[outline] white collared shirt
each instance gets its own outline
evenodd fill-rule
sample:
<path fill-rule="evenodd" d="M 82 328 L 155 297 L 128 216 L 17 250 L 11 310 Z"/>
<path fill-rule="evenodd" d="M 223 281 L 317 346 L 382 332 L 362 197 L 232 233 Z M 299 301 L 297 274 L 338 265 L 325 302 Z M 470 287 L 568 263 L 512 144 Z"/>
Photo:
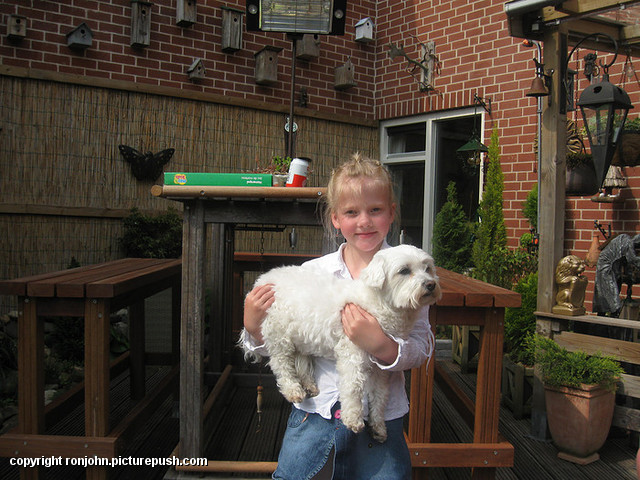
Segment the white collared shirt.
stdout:
<path fill-rule="evenodd" d="M 388 365 L 380 363 L 375 357 L 371 356 L 371 360 L 380 368 L 391 372 L 389 398 L 385 416 L 385 420 L 392 420 L 404 416 L 409 410 L 408 401 L 405 390 L 404 371 L 413 368 L 419 367 L 433 355 L 435 342 L 428 318 L 429 307 L 425 306 L 421 311 L 418 319 L 407 341 L 397 338 L 393 338 L 398 344 L 398 356 L 392 364 Z M 314 362 L 314 376 L 320 393 L 316 396 L 295 404 L 297 408 L 310 413 L 317 413 L 327 419 L 331 418 L 331 409 L 339 401 L 338 378 L 335 360 L 315 357 Z M 329 272 L 340 278 L 351 279 L 351 275 L 343 259 L 343 251 L 346 243 L 343 243 L 337 251 L 309 261 L 302 264 L 306 268 L 310 268 Z M 262 345 L 256 346 L 251 337 L 244 342 L 248 348 L 266 356 L 266 350 Z M 365 399 L 365 415 L 369 412 Z M 386 241 L 381 248 L 390 248 Z"/>

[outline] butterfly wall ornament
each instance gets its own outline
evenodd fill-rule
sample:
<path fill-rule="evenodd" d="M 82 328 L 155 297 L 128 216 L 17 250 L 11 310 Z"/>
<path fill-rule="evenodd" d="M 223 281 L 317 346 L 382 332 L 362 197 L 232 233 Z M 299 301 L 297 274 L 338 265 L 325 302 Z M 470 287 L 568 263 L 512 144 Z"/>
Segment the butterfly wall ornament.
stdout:
<path fill-rule="evenodd" d="M 154 154 L 150 151 L 143 153 L 127 145 L 119 145 L 118 147 L 121 154 L 126 161 L 131 164 L 132 172 L 136 179 L 142 181 L 149 180 L 154 181 L 162 174 L 164 165 L 168 163 L 176 150 L 173 148 L 168 148 Z"/>

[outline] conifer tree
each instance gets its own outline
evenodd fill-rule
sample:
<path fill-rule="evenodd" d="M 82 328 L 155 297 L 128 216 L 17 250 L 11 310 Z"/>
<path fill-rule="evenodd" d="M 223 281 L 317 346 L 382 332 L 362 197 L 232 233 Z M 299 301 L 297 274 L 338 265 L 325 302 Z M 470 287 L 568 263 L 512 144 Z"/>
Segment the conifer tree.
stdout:
<path fill-rule="evenodd" d="M 452 271 L 461 273 L 468 269 L 471 265 L 472 233 L 472 226 L 468 221 L 462 207 L 458 202 L 455 182 L 451 181 L 447 187 L 447 200 L 435 218 L 433 233 L 433 255 L 436 265 Z"/>
<path fill-rule="evenodd" d="M 507 239 L 503 211 L 503 187 L 504 177 L 500 163 L 500 151 L 498 131 L 494 126 L 491 137 L 491 142 L 488 148 L 488 166 L 484 192 L 478 209 L 479 223 L 475 240 L 472 251 L 472 258 L 474 266 L 474 277 L 487 282 L 510 288 L 510 285 L 503 285 L 501 271 L 504 267 L 504 256 L 506 249 Z"/>

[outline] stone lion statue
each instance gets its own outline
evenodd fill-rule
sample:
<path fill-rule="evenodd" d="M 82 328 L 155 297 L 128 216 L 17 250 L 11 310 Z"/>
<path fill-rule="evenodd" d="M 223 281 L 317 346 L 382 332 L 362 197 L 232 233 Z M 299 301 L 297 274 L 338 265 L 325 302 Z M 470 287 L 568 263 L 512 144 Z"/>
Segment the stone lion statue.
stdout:
<path fill-rule="evenodd" d="M 583 315 L 586 311 L 584 307 L 585 292 L 588 280 L 582 273 L 585 271 L 585 262 L 580 258 L 575 255 L 568 255 L 560 260 L 556 268 L 555 275 L 555 281 L 557 290 L 556 299 L 556 304 L 552 309 L 552 313 L 575 316 L 578 315 Z"/>

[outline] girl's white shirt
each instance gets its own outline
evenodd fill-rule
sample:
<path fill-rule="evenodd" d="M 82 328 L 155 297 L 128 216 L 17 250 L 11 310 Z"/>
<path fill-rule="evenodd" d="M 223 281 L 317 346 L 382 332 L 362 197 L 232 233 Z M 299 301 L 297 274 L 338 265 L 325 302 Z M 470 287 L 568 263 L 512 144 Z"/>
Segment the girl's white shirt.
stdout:
<path fill-rule="evenodd" d="M 402 417 L 409 411 L 409 404 L 406 393 L 405 386 L 404 371 L 421 365 L 433 356 L 435 342 L 434 335 L 431 329 L 428 316 L 429 306 L 422 308 L 418 319 L 409 337 L 406 341 L 399 338 L 392 337 L 398 344 L 398 355 L 391 365 L 381 364 L 375 357 L 371 356 L 371 361 L 381 369 L 391 372 L 389 397 L 385 417 L 387 421 Z M 331 418 L 331 409 L 339 401 L 338 378 L 335 361 L 330 359 L 314 357 L 314 376 L 320 393 L 316 396 L 295 404 L 297 408 L 310 413 L 317 413 L 327 419 Z M 303 263 L 303 267 L 325 271 L 329 272 L 340 278 L 351 279 L 351 275 L 343 259 L 343 251 L 346 243 L 343 243 L 337 251 Z M 254 340 L 250 335 L 246 335 L 245 345 L 248 349 L 267 357 L 268 353 L 264 345 L 256 345 Z M 369 412 L 365 397 L 365 415 Z M 390 248 L 385 241 L 381 248 Z"/>

